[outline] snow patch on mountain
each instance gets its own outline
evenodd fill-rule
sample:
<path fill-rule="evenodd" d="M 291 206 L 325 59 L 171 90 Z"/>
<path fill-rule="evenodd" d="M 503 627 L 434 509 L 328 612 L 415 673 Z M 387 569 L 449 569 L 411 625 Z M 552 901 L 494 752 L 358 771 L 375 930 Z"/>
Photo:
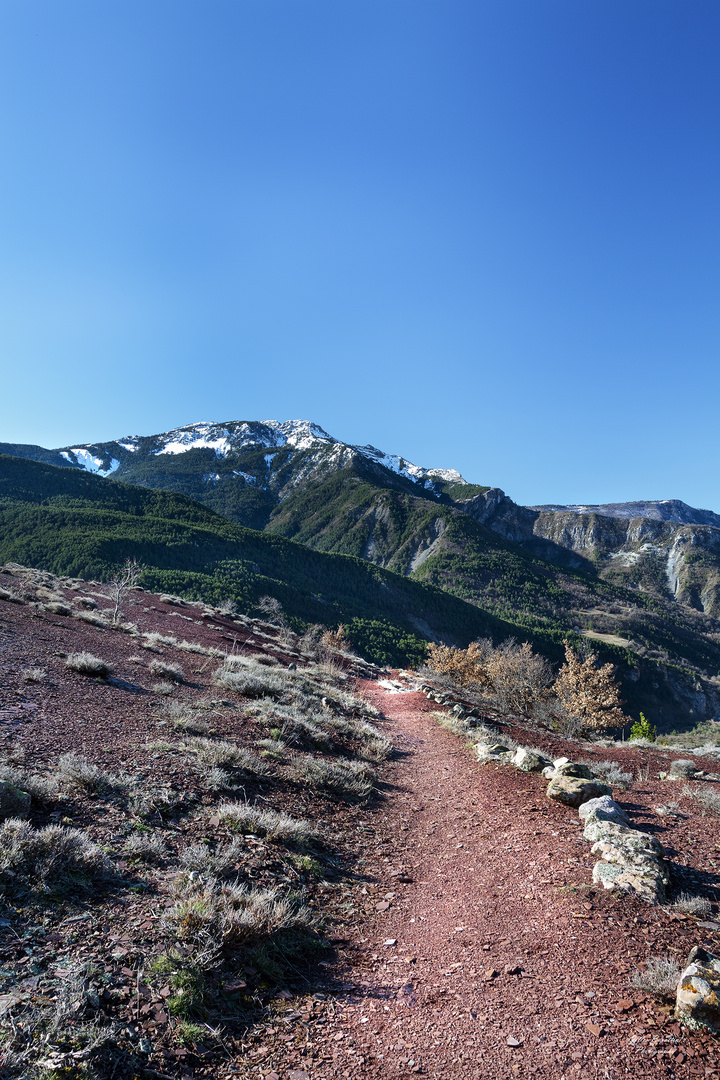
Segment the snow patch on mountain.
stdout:
<path fill-rule="evenodd" d="M 119 460 L 111 458 L 109 466 L 105 467 L 103 459 L 95 456 L 87 449 L 81 447 L 79 448 L 73 448 L 68 451 L 61 451 L 61 455 L 71 464 L 75 464 L 91 473 L 106 477 L 115 471 L 120 464 Z"/>

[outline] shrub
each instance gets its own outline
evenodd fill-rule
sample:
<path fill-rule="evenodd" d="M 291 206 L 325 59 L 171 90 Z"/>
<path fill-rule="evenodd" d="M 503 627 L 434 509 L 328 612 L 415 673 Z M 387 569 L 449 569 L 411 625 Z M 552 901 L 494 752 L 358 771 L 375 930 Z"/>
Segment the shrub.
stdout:
<path fill-rule="evenodd" d="M 461 686 L 476 690 L 485 690 L 492 686 L 486 670 L 486 662 L 493 649 L 492 643 L 487 639 L 470 643 L 467 649 L 459 649 L 438 644 L 428 645 L 427 666 L 433 673 L 445 676 Z"/>
<path fill-rule="evenodd" d="M 110 675 L 111 669 L 110 665 L 106 662 L 86 651 L 70 653 L 66 659 L 65 666 L 71 670 L 86 675 L 105 679 Z"/>
<path fill-rule="evenodd" d="M 630 741 L 642 740 L 646 740 L 650 742 L 654 742 L 656 738 L 656 728 L 652 726 L 643 713 L 641 711 L 639 720 L 634 722 L 631 728 L 629 737 Z"/>
<path fill-rule="evenodd" d="M 35 831 L 27 822 L 11 819 L 0 824 L 0 889 L 6 889 L 19 883 L 44 892 L 63 887 L 87 891 L 94 885 L 115 875 L 114 866 L 102 850 L 81 831 L 53 825 Z"/>
<path fill-rule="evenodd" d="M 365 763 L 354 762 L 340 763 L 330 762 L 307 755 L 298 755 L 293 761 L 289 771 L 290 776 L 315 789 L 332 792 L 346 798 L 367 799 L 372 792 L 376 778 L 372 769 Z"/>
<path fill-rule="evenodd" d="M 253 834 L 277 843 L 295 843 L 303 845 L 318 837 L 309 822 L 295 819 L 281 812 L 259 810 L 246 803 L 233 802 L 223 804 L 212 812 L 229 830 L 247 834 Z"/>
<path fill-rule="evenodd" d="M 80 791 L 90 795 L 108 793 L 121 787 L 120 781 L 112 775 L 105 772 L 80 755 L 70 752 L 61 756 L 58 763 L 58 776 L 63 788 L 69 791 Z"/>
<path fill-rule="evenodd" d="M 185 680 L 185 674 L 180 665 L 158 660 L 153 660 L 149 665 L 149 671 L 154 675 L 158 677 L 180 683 Z"/>
<path fill-rule="evenodd" d="M 618 685 L 614 677 L 614 668 L 610 663 L 598 668 L 592 655 L 582 660 L 566 641 L 565 646 L 565 663 L 560 672 L 553 689 L 563 708 L 571 718 L 577 721 L 583 733 L 600 732 L 624 725 L 628 720 L 622 711 Z"/>
<path fill-rule="evenodd" d="M 630 981 L 632 986 L 661 999 L 674 999 L 682 970 L 676 959 L 668 955 L 668 956 L 650 958 L 646 963 L 645 969 L 635 972 L 631 977 Z"/>

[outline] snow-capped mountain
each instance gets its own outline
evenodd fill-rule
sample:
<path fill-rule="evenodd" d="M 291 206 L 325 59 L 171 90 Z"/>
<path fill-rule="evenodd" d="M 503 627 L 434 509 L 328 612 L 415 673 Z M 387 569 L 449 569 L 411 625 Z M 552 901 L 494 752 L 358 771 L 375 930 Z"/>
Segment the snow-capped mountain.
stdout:
<path fill-rule="evenodd" d="M 465 480 L 457 470 L 420 467 L 397 455 L 388 454 L 372 446 L 356 446 L 344 443 L 330 435 L 318 425 L 306 420 L 247 422 L 235 421 L 222 423 L 203 421 L 151 436 L 127 436 L 112 442 L 71 446 L 50 452 L 61 455 L 69 465 L 106 477 L 118 472 L 118 478 L 126 478 L 123 474 L 134 469 L 140 460 L 168 455 L 176 456 L 199 450 L 212 452 L 217 460 L 225 460 L 249 450 L 269 451 L 265 454 L 266 466 L 277 450 L 284 449 L 306 453 L 318 453 L 326 461 L 329 450 L 336 464 L 346 464 L 355 456 L 378 465 L 400 476 L 433 490 L 439 484 L 466 484 Z M 258 483 L 259 478 L 248 472 L 248 482 Z"/>

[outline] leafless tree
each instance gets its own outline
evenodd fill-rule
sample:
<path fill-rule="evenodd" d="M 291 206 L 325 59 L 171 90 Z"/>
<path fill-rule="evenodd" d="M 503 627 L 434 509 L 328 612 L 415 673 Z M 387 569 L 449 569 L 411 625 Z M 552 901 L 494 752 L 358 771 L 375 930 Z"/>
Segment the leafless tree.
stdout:
<path fill-rule="evenodd" d="M 112 618 L 113 625 L 118 623 L 120 616 L 120 606 L 128 594 L 138 583 L 143 567 L 136 559 L 128 559 L 113 579 L 109 582 L 110 596 L 114 604 Z"/>

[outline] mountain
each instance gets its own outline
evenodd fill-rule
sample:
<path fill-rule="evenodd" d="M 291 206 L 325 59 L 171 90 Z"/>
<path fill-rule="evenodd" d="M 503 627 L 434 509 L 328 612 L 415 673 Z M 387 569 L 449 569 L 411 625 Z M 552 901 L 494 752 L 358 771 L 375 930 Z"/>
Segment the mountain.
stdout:
<path fill-rule="evenodd" d="M 153 491 L 88 474 L 85 470 L 65 468 L 0 454 L 0 562 L 14 562 L 84 579 L 107 579 L 130 557 L 144 564 L 143 584 L 148 588 L 212 602 L 234 600 L 244 612 L 254 609 L 263 594 L 275 597 L 298 626 L 316 622 L 334 626 L 345 623 L 353 644 L 367 657 L 381 663 L 406 663 L 421 660 L 428 638 L 465 644 L 475 637 L 489 635 L 499 640 L 517 630 L 474 606 L 431 587 L 347 556 L 322 553 L 291 541 L 238 526 L 196 502 L 171 492 Z"/>
<path fill-rule="evenodd" d="M 498 488 L 469 483 L 455 470 L 420 467 L 370 446 L 345 445 L 309 421 L 196 423 L 154 436 L 131 436 L 109 443 L 76 445 L 42 453 L 61 457 L 64 475 L 104 477 L 188 497 L 228 520 L 321 553 L 348 555 L 460 600 L 556 656 L 566 635 L 582 634 L 602 656 L 622 665 L 628 698 L 661 716 L 691 722 L 720 713 L 720 532 L 710 511 L 697 511 L 677 501 L 586 507 L 522 507 Z M 438 628 L 419 614 L 414 625 L 406 609 L 403 623 L 432 638 Z M 636 509 L 645 507 L 649 516 L 633 516 Z M 32 447 L 25 456 L 37 458 L 39 448 Z M 14 446 L 16 457 L 26 448 Z"/>
<path fill-rule="evenodd" d="M 352 554 L 407 575 L 415 574 L 431 556 L 455 542 L 444 535 L 455 510 L 540 559 L 664 600 L 673 600 L 715 618 L 720 617 L 720 515 L 691 507 L 678 500 L 598 505 L 520 507 L 499 488 L 470 484 L 456 470 L 420 467 L 370 446 L 356 446 L 340 442 L 311 421 L 198 423 L 150 436 L 131 435 L 113 442 L 77 445 L 54 450 L 0 443 L 0 451 L 78 469 L 147 487 L 178 492 L 247 527 L 276 532 L 322 550 Z M 468 599 L 484 600 L 470 582 L 457 586 Z"/>

